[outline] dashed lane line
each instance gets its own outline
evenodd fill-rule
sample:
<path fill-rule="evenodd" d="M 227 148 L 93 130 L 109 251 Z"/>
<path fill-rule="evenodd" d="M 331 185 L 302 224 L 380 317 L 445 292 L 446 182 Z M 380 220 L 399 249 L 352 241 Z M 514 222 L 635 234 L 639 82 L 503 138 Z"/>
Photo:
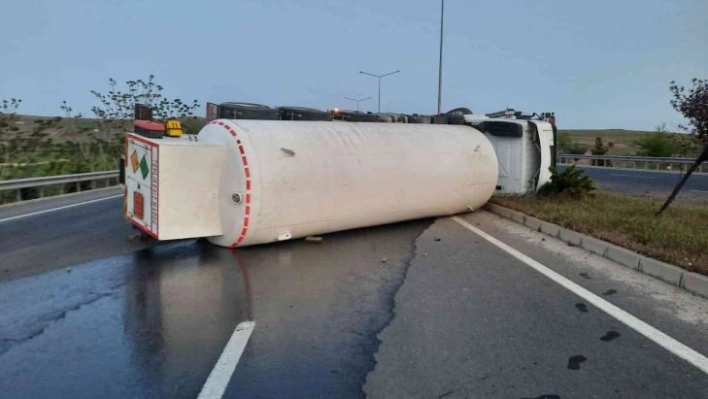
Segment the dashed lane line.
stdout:
<path fill-rule="evenodd" d="M 237 326 L 199 394 L 198 399 L 221 399 L 233 374 L 252 332 L 255 327 L 255 321 L 249 321 L 241 323 Z"/>

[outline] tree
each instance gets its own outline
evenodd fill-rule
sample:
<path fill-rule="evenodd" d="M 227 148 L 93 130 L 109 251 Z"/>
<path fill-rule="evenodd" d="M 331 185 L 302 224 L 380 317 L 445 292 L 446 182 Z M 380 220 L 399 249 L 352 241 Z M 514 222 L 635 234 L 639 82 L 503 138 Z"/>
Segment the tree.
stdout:
<path fill-rule="evenodd" d="M 20 130 L 16 123 L 17 121 L 17 111 L 22 103 L 22 99 L 11 98 L 10 100 L 4 99 L 0 102 L 0 149 L 2 152 L 2 162 L 6 164 L 10 163 L 11 155 L 17 151 L 22 147 L 21 139 L 17 133 Z M 0 178 L 3 178 L 3 168 L 0 168 Z"/>
<path fill-rule="evenodd" d="M 154 119 L 161 121 L 171 117 L 186 118 L 195 118 L 194 111 L 200 106 L 195 99 L 190 105 L 178 98 L 174 99 L 165 98 L 162 93 L 165 88 L 155 82 L 155 75 L 150 75 L 147 80 L 140 79 L 125 81 L 125 88 L 120 88 L 117 81 L 109 77 L 109 88 L 107 92 L 95 90 L 90 91 L 99 103 L 91 108 L 91 112 L 99 119 L 95 126 L 85 126 L 93 123 L 81 119 L 81 114 L 74 115 L 73 109 L 64 100 L 61 106 L 70 127 L 77 137 L 76 141 L 68 141 L 69 151 L 78 151 L 84 161 L 76 168 L 104 169 L 114 164 L 113 160 L 119 158 L 123 148 L 123 134 L 127 131 L 131 131 L 134 117 L 135 104 L 148 105 L 152 110 Z M 101 132 L 100 136 L 95 133 Z M 83 126 L 79 127 L 80 122 Z"/>
<path fill-rule="evenodd" d="M 665 123 L 656 127 L 653 133 L 644 135 L 635 141 L 635 145 L 639 148 L 638 155 L 649 157 L 669 157 L 673 156 L 679 152 L 678 142 L 667 132 Z"/>
<path fill-rule="evenodd" d="M 674 134 L 672 138 L 676 150 L 675 155 L 681 157 L 696 157 L 699 155 L 700 141 L 695 136 L 686 134 Z"/>
<path fill-rule="evenodd" d="M 687 131 L 696 138 L 700 146 L 700 153 L 693 164 L 689 168 L 660 209 L 657 211 L 656 216 L 660 216 L 670 205 L 683 187 L 694 171 L 704 162 L 708 160 L 708 79 L 700 79 L 694 78 L 692 81 L 693 87 L 688 91 L 682 86 L 678 86 L 673 80 L 670 84 L 670 88 L 673 98 L 670 102 L 673 108 L 684 116 L 688 121 L 688 127 L 681 124 L 680 129 Z"/>
<path fill-rule="evenodd" d="M 611 141 L 608 145 L 604 145 L 601 137 L 596 137 L 595 145 L 592 149 L 592 155 L 605 155 L 610 149 L 614 147 L 614 145 Z M 598 166 L 611 166 L 610 161 L 602 160 L 593 160 L 593 165 Z"/>
<path fill-rule="evenodd" d="M 109 77 L 109 91 L 105 94 L 96 90 L 91 91 L 101 105 L 94 106 L 91 110 L 102 122 L 104 129 L 108 129 L 122 133 L 129 127 L 134 116 L 134 108 L 137 103 L 149 106 L 153 112 L 153 117 L 159 120 L 164 120 L 170 117 L 188 118 L 194 116 L 194 112 L 200 105 L 196 99 L 190 104 L 184 102 L 180 99 L 169 99 L 162 96 L 163 87 L 155 82 L 155 75 L 150 75 L 147 80 L 139 79 L 126 81 L 124 91 L 120 90 L 115 79 Z"/>

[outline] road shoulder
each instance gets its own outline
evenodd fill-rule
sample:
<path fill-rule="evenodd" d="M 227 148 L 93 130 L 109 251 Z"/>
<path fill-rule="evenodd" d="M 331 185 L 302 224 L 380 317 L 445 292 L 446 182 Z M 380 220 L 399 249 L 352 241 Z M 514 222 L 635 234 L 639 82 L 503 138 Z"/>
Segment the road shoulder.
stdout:
<path fill-rule="evenodd" d="M 708 379 L 700 370 L 683 361 L 562 287 L 529 268 L 447 219 L 440 219 L 417 240 L 417 251 L 406 280 L 396 296 L 394 321 L 379 335 L 382 343 L 376 356 L 377 363 L 364 388 L 370 397 L 539 397 L 544 394 L 564 397 L 619 397 L 677 395 L 700 396 Z M 607 260 L 486 212 L 465 215 L 465 220 L 541 262 L 564 276 L 704 354 L 708 352 L 708 325 L 702 318 L 708 309 L 708 301 L 611 263 Z M 577 370 L 570 368 L 572 359 L 584 359 Z M 612 333 L 620 334 L 620 338 L 605 340 Z"/>

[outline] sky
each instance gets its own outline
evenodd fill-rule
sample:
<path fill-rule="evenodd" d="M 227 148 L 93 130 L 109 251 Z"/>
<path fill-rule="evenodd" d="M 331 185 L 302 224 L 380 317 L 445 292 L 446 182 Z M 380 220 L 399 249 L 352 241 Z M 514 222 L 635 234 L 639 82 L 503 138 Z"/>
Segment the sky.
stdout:
<path fill-rule="evenodd" d="M 0 99 L 22 98 L 21 114 L 60 115 L 62 100 L 88 116 L 96 100 L 89 91 L 107 91 L 109 77 L 121 82 L 154 76 L 168 98 L 205 102 L 245 101 L 277 106 L 292 105 L 325 109 L 353 109 L 356 104 L 343 98 L 373 97 L 360 103 L 361 110 L 377 111 L 377 80 L 358 71 L 382 74 L 397 70 L 402 72 L 382 79 L 381 111 L 432 114 L 437 110 L 438 68 L 441 0 L 204 0 L 189 2 L 154 0 L 2 0 L 3 17 L 0 26 Z M 683 120 L 670 105 L 669 81 L 688 84 L 693 77 L 708 78 L 708 0 L 605 0 L 583 1 L 553 0 L 445 0 L 442 110 L 465 106 L 475 113 L 495 112 L 509 107 L 526 112 L 555 112 L 560 129 L 597 129 L 616 128 L 650 130 L 664 122 L 671 128 Z"/>

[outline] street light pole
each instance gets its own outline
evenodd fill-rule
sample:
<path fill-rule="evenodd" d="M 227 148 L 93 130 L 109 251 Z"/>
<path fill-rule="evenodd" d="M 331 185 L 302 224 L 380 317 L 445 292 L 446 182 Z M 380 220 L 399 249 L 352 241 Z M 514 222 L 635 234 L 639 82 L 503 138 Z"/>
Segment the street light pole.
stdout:
<path fill-rule="evenodd" d="M 392 75 L 400 72 L 400 70 L 397 70 L 392 72 L 381 75 L 374 74 L 362 71 L 360 71 L 360 74 L 362 74 L 374 77 L 378 79 L 378 111 L 380 114 L 381 96 L 381 79 L 384 77 Z"/>
<path fill-rule="evenodd" d="M 438 92 L 437 109 L 437 114 L 440 115 L 441 113 L 441 98 L 442 72 L 443 50 L 443 38 L 444 16 L 444 0 L 441 0 L 441 11 L 440 34 L 440 39 L 439 70 Z"/>
<path fill-rule="evenodd" d="M 358 113 L 359 109 L 359 102 L 371 99 L 371 97 L 368 97 L 360 99 L 356 99 L 348 97 L 345 97 L 345 99 L 350 100 L 356 102 L 356 110 Z"/>

